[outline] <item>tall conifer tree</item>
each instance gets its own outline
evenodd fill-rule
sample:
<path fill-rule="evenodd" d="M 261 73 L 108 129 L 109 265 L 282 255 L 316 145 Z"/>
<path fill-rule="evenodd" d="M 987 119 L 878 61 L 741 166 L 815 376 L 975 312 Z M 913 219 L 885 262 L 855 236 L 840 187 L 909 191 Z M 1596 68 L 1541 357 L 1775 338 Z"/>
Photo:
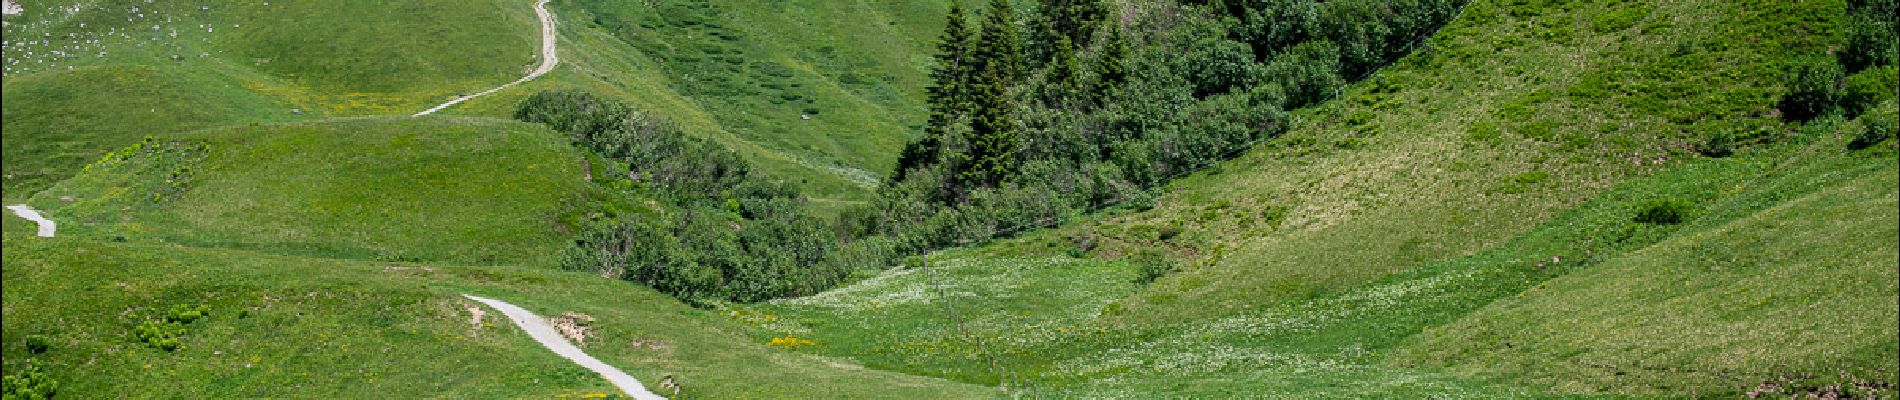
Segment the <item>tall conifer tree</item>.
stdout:
<path fill-rule="evenodd" d="M 978 68 L 976 79 L 984 79 L 988 71 L 995 71 L 998 78 L 1009 84 L 1019 82 L 1023 76 L 1023 52 L 1014 18 L 1014 12 L 1010 0 L 991 0 L 985 11 L 975 54 Z"/>
<path fill-rule="evenodd" d="M 902 181 L 907 171 L 914 168 L 932 164 L 938 161 L 937 153 L 950 124 L 959 123 L 970 111 L 970 88 L 975 70 L 973 48 L 974 44 L 967 23 L 968 18 L 961 5 L 953 2 L 948 13 L 945 29 L 935 57 L 936 64 L 931 75 L 935 84 L 927 89 L 927 102 L 931 112 L 922 138 L 908 144 L 900 155 L 898 166 L 890 182 Z"/>
<path fill-rule="evenodd" d="M 1094 68 L 1097 78 L 1091 94 L 1099 98 L 1108 96 L 1111 89 L 1121 84 L 1127 79 L 1128 71 L 1126 64 L 1129 50 L 1126 39 L 1118 26 L 1111 24 L 1107 29 L 1107 35 L 1099 50 L 1094 63 Z"/>

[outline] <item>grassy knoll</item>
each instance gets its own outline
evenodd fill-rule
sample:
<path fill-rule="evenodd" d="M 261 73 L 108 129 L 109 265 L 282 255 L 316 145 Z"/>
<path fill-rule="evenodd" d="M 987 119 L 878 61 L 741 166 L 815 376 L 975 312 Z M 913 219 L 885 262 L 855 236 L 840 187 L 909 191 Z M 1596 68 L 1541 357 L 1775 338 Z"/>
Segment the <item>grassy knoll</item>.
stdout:
<path fill-rule="evenodd" d="M 32 358 L 61 382 L 61 397 L 84 398 L 108 396 L 220 398 L 237 397 L 323 398 L 354 397 L 576 397 L 614 391 L 604 380 L 542 348 L 491 309 L 475 324 L 462 292 L 502 298 L 548 316 L 577 311 L 596 318 L 586 351 L 650 384 L 669 374 L 687 387 L 686 396 L 709 398 L 969 398 L 995 395 L 989 388 L 865 369 L 845 361 L 796 354 L 749 338 L 746 329 L 637 285 L 579 274 L 506 267 L 472 267 L 379 263 L 273 255 L 236 250 L 96 242 L 82 239 L 34 239 L 5 234 L 4 338 L 0 342 L 10 374 Z M 208 305 L 209 315 L 185 325 L 178 350 L 167 351 L 139 342 L 133 332 L 142 324 L 162 317 L 173 305 Z M 49 345 L 42 354 L 31 354 L 29 339 Z"/>
<path fill-rule="evenodd" d="M 378 2 L 286 1 L 217 5 L 129 0 L 89 2 L 27 0 L 22 14 L 6 16 L 5 98 L 5 198 L 15 202 L 70 176 L 91 159 L 150 135 L 164 135 L 224 125 L 306 119 L 329 115 L 410 114 L 457 95 L 515 80 L 534 59 L 536 26 L 529 0 L 393 5 Z"/>
<path fill-rule="evenodd" d="M 242 83 L 216 71 L 216 65 L 200 63 L 200 68 L 172 68 L 141 65 L 88 66 L 69 71 L 49 72 L 7 79 L 4 89 L 4 140 L 5 198 L 13 203 L 70 176 L 106 152 L 135 143 L 146 135 L 165 135 L 223 125 L 232 121 L 279 121 L 299 118 L 288 111 L 295 107 L 241 87 Z"/>
<path fill-rule="evenodd" d="M 560 135 L 533 124 L 460 117 L 341 119 L 337 120 L 212 130 L 150 141 L 119 150 L 75 178 L 38 194 L 31 202 L 62 221 L 62 233 L 117 240 L 170 242 L 204 246 L 249 248 L 284 253 L 363 259 L 482 263 L 551 262 L 564 246 L 563 233 L 587 200 L 579 156 Z"/>

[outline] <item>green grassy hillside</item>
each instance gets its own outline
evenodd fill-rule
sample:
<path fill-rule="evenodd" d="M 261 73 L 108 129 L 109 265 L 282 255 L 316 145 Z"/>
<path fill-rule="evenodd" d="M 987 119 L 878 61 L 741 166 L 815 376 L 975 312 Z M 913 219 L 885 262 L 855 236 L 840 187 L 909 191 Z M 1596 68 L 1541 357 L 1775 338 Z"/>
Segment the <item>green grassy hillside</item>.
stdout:
<path fill-rule="evenodd" d="M 72 9 L 73 1 L 25 1 L 23 14 L 9 17 L 5 86 L 10 98 L 33 100 L 7 102 L 7 162 L 7 198 L 19 200 L 73 173 L 79 162 L 153 134 L 161 135 L 229 124 L 305 119 L 322 116 L 407 115 L 448 99 L 515 80 L 538 60 L 532 1 L 434 2 L 407 4 L 299 1 L 211 6 L 121 0 Z M 930 40 L 941 27 L 942 3 L 847 4 L 819 1 L 783 3 L 731 2 L 626 3 L 557 1 L 550 5 L 560 23 L 562 67 L 537 82 L 444 111 L 448 113 L 505 118 L 526 95 L 551 88 L 582 88 L 615 95 L 686 125 L 688 133 L 710 138 L 742 153 L 778 178 L 794 182 L 834 209 L 862 200 L 892 166 L 898 149 L 923 120 L 922 97 Z M 121 89 L 113 99 L 89 99 L 103 92 L 88 88 L 110 84 Z M 135 106 L 147 116 L 99 104 Z"/>
<path fill-rule="evenodd" d="M 636 106 L 680 122 L 689 134 L 706 137 L 737 151 L 774 177 L 796 183 L 822 204 L 835 209 L 864 200 L 894 164 L 897 152 L 923 121 L 922 95 L 933 36 L 942 29 L 942 2 L 860 3 L 805 1 L 766 3 L 746 1 L 624 2 L 573 1 L 550 5 L 561 23 L 563 66 L 552 75 L 516 90 L 473 101 L 448 113 L 506 117 L 521 99 L 540 90 L 574 88 L 621 97 Z"/>
<path fill-rule="evenodd" d="M 362 262 L 269 255 L 244 251 L 97 242 L 79 239 L 33 239 L 5 234 L 5 291 L 0 303 L 7 322 L 2 329 L 6 370 L 16 374 L 30 358 L 61 383 L 60 398 L 133 397 L 227 398 L 232 397 L 329 398 L 398 397 L 537 398 L 598 396 L 616 391 L 599 377 L 540 347 L 497 313 L 459 297 L 463 292 L 504 299 L 547 317 L 575 311 L 595 317 L 587 352 L 651 385 L 670 374 L 686 387 L 685 395 L 695 398 L 969 398 L 994 396 L 990 388 L 865 369 L 843 360 L 801 355 L 751 339 L 745 330 L 715 313 L 689 308 L 669 297 L 630 283 L 577 274 L 508 267 L 492 268 Z M 163 317 L 174 305 L 208 305 L 208 316 L 185 325 L 177 351 L 165 351 L 140 342 L 133 332 L 141 325 Z M 31 336 L 48 347 L 35 355 L 25 345 Z M 478 323 L 470 309 L 485 310 Z"/>
<path fill-rule="evenodd" d="M 1088 229 L 1110 241 L 1168 248 L 1202 266 L 1159 282 L 1158 289 L 1129 304 L 1132 318 L 1163 322 L 1207 318 L 1345 289 L 1429 262 L 1496 247 L 1625 179 L 1664 170 L 1689 157 L 1705 135 L 1725 132 L 1772 141 L 1791 132 L 1772 115 L 1788 61 L 1824 52 L 1831 40 L 1830 17 L 1841 14 L 1841 3 L 1671 1 L 1658 3 L 1478 2 L 1431 40 L 1431 51 L 1411 57 L 1347 91 L 1343 98 L 1301 115 L 1289 134 L 1218 168 L 1177 183 L 1154 210 L 1117 218 Z M 1187 232 L 1164 242 L 1142 237 L 1142 231 L 1170 229 Z"/>
<path fill-rule="evenodd" d="M 1476 2 L 1419 52 L 1353 86 L 1331 103 L 1298 112 L 1291 131 L 1238 158 L 1176 182 L 1151 210 L 1127 210 L 982 248 L 939 254 L 937 291 L 926 272 L 906 268 L 808 299 L 778 301 L 754 311 L 782 317 L 767 327 L 841 345 L 823 351 L 895 370 L 990 384 L 1004 378 L 1028 393 L 1057 397 L 1526 397 L 1702 395 L 1737 396 L 1786 375 L 1812 391 L 1833 384 L 1894 383 L 1894 255 L 1894 154 L 1888 145 L 1850 153 L 1847 143 L 1863 122 L 1819 121 L 1803 126 L 1782 123 L 1775 109 L 1789 63 L 1826 53 L 1844 3 L 1701 2 L 1553 2 Z M 1171 254 L 1180 270 L 1145 287 L 1131 283 L 1142 263 L 1073 260 L 1078 254 L 1114 259 L 1146 248 Z M 1635 215 L 1657 203 L 1682 204 L 1688 220 L 1679 224 L 1637 222 Z M 1696 154 L 1717 133 L 1739 137 L 1743 149 L 1727 159 Z M 1009 372 L 991 369 L 990 355 Z"/>
<path fill-rule="evenodd" d="M 164 135 L 222 125 L 234 120 L 279 121 L 299 118 L 288 111 L 295 107 L 242 87 L 243 83 L 216 71 L 213 66 L 180 69 L 145 65 L 85 66 L 73 70 L 33 74 L 5 80 L 4 93 L 4 117 L 5 198 L 13 203 L 68 177 L 105 152 L 137 142 L 143 135 Z"/>
<path fill-rule="evenodd" d="M 71 175 L 86 161 L 150 135 L 164 135 L 217 126 L 335 116 L 414 113 L 461 93 L 477 91 L 517 79 L 535 61 L 536 25 L 529 1 L 439 2 L 398 5 L 377 2 L 287 1 L 211 5 L 127 0 L 88 2 L 26 0 L 21 15 L 7 15 L 5 66 L 5 197 L 14 202 Z"/>
<path fill-rule="evenodd" d="M 338 120 L 213 130 L 156 139 L 117 151 L 76 177 L 40 193 L 30 202 L 60 220 L 63 234 L 134 241 L 157 241 L 204 246 L 246 248 L 285 253 L 361 259 L 482 263 L 551 262 L 565 245 L 562 235 L 587 203 L 580 155 L 560 135 L 538 125 L 458 117 L 342 119 Z"/>
<path fill-rule="evenodd" d="M 973 382 L 998 382 L 990 357 L 1005 367 L 1017 389 L 1054 397 L 1141 397 L 1150 395 L 1308 397 L 1564 397 L 1584 395 L 1740 395 L 1759 384 L 1797 376 L 1783 387 L 1890 382 L 1897 295 L 1893 241 L 1896 158 L 1891 150 L 1845 153 L 1849 124 L 1838 131 L 1816 130 L 1812 142 L 1780 145 L 1746 157 L 1689 161 L 1646 176 L 1627 180 L 1491 249 L 1427 263 L 1348 288 L 1197 321 L 1158 323 L 1129 305 L 1171 288 L 1135 284 L 1139 263 L 1053 257 L 1051 243 L 1069 243 L 1063 231 L 1042 232 L 994 246 L 943 253 L 933 257 L 933 271 L 911 268 L 897 270 L 824 294 L 745 309 L 768 330 L 815 339 L 822 353 L 855 358 L 875 367 Z M 1675 199 L 1694 205 L 1682 224 L 1636 222 L 1634 215 L 1656 199 Z"/>
<path fill-rule="evenodd" d="M 1152 204 L 1130 205 L 981 247 L 946 250 L 809 297 L 695 308 L 635 282 L 555 269 L 587 220 L 677 217 L 641 182 L 588 183 L 587 171 L 615 171 L 545 126 L 507 120 L 523 98 L 546 89 L 580 89 L 619 98 L 737 152 L 768 177 L 789 182 L 829 211 L 864 202 L 920 122 L 928 57 L 945 2 L 556 0 L 563 65 L 541 79 L 424 118 L 405 116 L 444 99 L 513 80 L 535 59 L 531 0 L 411 3 L 284 1 L 238 5 L 21 0 L 26 14 L 6 17 L 5 200 L 27 202 L 62 223 L 59 239 L 32 238 L 33 224 L 8 216 L 1 223 L 0 351 L 9 377 L 36 364 L 71 397 L 589 397 L 613 391 L 602 379 L 542 349 L 497 314 L 460 298 L 467 293 L 508 300 L 548 317 L 574 311 L 595 317 L 587 352 L 651 384 L 671 374 L 696 398 L 1526 398 L 1713 397 L 1824 392 L 1894 398 L 1900 326 L 1900 153 L 1887 138 L 1863 149 L 1848 143 L 1869 124 L 1892 124 L 1893 99 L 1872 116 L 1785 123 L 1778 106 L 1792 65 L 1838 52 L 1846 1 L 1475 1 L 1413 53 L 1312 107 L 1288 112 L 1289 130 L 1241 155 L 1169 184 Z M 708 232 L 742 231 L 741 217 L 692 225 Z M 712 256 L 646 253 L 673 268 Z M 1139 9 L 1165 24 L 1180 11 L 1164 2 Z M 746 205 L 729 198 L 708 207 L 743 215 Z M 665 251 L 746 253 L 738 245 Z"/>
<path fill-rule="evenodd" d="M 1414 338 L 1398 362 L 1434 365 L 1478 375 L 1499 377 L 1567 391 L 1662 395 L 1702 392 L 1769 381 L 1806 383 L 1815 386 L 1856 382 L 1891 382 L 1895 339 L 1900 321 L 1894 302 L 1900 280 L 1896 267 L 1896 194 L 1899 182 L 1890 159 L 1838 177 L 1810 177 L 1797 184 L 1820 184 L 1813 192 L 1763 210 L 1606 261 L 1594 267 L 1551 280 L 1513 298 L 1504 299 L 1451 324 L 1429 330 Z"/>

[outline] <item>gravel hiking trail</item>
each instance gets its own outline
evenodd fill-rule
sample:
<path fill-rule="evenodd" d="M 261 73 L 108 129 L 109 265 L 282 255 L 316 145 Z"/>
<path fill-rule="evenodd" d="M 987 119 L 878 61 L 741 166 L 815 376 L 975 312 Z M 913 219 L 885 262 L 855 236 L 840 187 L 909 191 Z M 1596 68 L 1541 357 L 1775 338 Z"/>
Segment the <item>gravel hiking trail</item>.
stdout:
<path fill-rule="evenodd" d="M 541 0 L 536 3 L 534 8 L 541 23 L 542 48 L 541 52 L 542 58 L 541 63 L 527 75 L 513 82 L 475 94 L 462 96 L 414 115 L 418 117 L 428 115 L 453 106 L 468 100 L 491 94 L 537 78 L 553 70 L 559 63 L 557 52 L 557 32 L 552 14 L 545 7 L 550 0 Z"/>
<path fill-rule="evenodd" d="M 17 205 L 5 206 L 19 217 L 38 223 L 37 237 L 55 237 L 57 227 L 55 222 L 46 218 L 37 211 L 26 205 Z"/>
<path fill-rule="evenodd" d="M 501 312 L 538 342 L 557 354 L 601 375 L 628 395 L 638 400 L 663 400 L 666 398 L 648 391 L 639 381 L 623 371 L 589 356 L 558 333 L 552 325 L 544 318 L 522 308 L 502 301 L 465 294 L 464 297 L 484 304 Z"/>

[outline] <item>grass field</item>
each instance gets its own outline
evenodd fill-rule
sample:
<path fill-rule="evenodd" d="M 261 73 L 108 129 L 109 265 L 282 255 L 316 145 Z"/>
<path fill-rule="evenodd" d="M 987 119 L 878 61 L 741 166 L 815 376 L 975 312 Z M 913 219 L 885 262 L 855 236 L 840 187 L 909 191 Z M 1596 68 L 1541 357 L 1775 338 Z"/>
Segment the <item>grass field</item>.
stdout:
<path fill-rule="evenodd" d="M 922 100 L 929 51 L 942 26 L 942 2 L 856 3 L 805 1 L 766 3 L 743 1 L 623 2 L 563 1 L 550 5 L 561 25 L 563 65 L 556 72 L 523 88 L 474 101 L 449 113 L 498 117 L 509 116 L 520 99 L 543 89 L 577 88 L 619 97 L 638 107 L 680 122 L 687 133 L 711 139 L 744 155 L 773 178 L 795 183 L 819 205 L 834 210 L 869 199 L 870 192 L 893 166 L 898 149 L 920 128 L 925 112 Z"/>
<path fill-rule="evenodd" d="M 1271 304 L 1209 320 L 1157 323 L 1129 305 L 1168 295 L 1172 287 L 1134 285 L 1135 266 L 1121 262 L 1025 255 L 1061 232 L 1042 232 L 1010 243 L 937 255 L 935 275 L 916 268 L 896 270 L 819 296 L 775 302 L 737 313 L 766 329 L 817 341 L 816 352 L 860 360 L 870 366 L 972 382 L 997 383 L 989 357 L 998 359 L 1020 391 L 1052 397 L 1238 396 L 1299 397 L 1528 397 L 1701 395 L 1734 396 L 1783 375 L 1804 376 L 1810 385 L 1849 384 L 1856 377 L 1878 382 L 1892 374 L 1896 281 L 1893 249 L 1897 174 L 1892 150 L 1844 154 L 1845 135 L 1827 131 L 1811 143 L 1782 145 L 1748 157 L 1688 161 L 1648 176 L 1625 181 L 1494 248 L 1418 266 L 1352 287 Z M 1698 205 L 1693 218 L 1677 226 L 1632 221 L 1640 205 L 1657 198 L 1680 199 Z M 948 301 L 969 333 L 961 333 L 944 307 Z M 1839 232 L 1857 232 L 1852 240 L 1840 240 Z"/>
<path fill-rule="evenodd" d="M 541 348 L 491 310 L 478 318 L 463 293 L 500 298 L 547 316 L 576 311 L 596 318 L 586 351 L 650 384 L 672 374 L 693 398 L 1507 398 L 1736 397 L 1767 388 L 1895 397 L 1900 349 L 1900 169 L 1893 141 L 1854 151 L 1846 143 L 1870 121 L 1826 117 L 1804 124 L 1784 123 L 1776 109 L 1788 64 L 1832 52 L 1845 1 L 1477 1 L 1414 53 L 1316 107 L 1292 112 L 1291 130 L 1241 156 L 1170 184 L 1151 209 L 1118 209 L 982 247 L 946 250 L 811 297 L 695 308 L 635 283 L 553 270 L 578 221 L 602 209 L 640 209 L 638 198 L 609 200 L 583 178 L 580 152 L 547 127 L 509 121 L 517 102 L 539 90 L 577 88 L 621 98 L 731 149 L 834 210 L 866 200 L 922 117 L 926 64 L 944 2 L 556 0 L 563 64 L 548 76 L 422 119 L 405 116 L 449 97 L 514 80 L 534 61 L 534 19 L 528 0 L 411 3 L 289 1 L 219 6 L 128 0 L 89 2 L 21 0 L 28 13 L 6 17 L 5 201 L 30 203 L 61 223 L 60 239 L 32 238 L 33 224 L 11 216 L 0 219 L 4 366 L 11 375 L 31 359 L 62 382 L 62 397 L 583 397 L 613 392 L 604 381 Z M 1147 283 L 1137 251 L 1166 254 L 1172 273 Z M 1735 155 L 1713 159 L 1695 151 L 1716 134 L 1740 139 Z M 175 306 L 208 305 L 209 315 L 174 327 L 160 323 Z M 147 343 L 140 330 L 180 341 L 174 352 Z M 1638 217 L 1667 208 L 1679 221 Z"/>
<path fill-rule="evenodd" d="M 1803 126 L 1782 124 L 1773 110 L 1786 62 L 1823 53 L 1842 3 L 1576 2 L 1476 3 L 1430 42 L 1432 47 L 1376 74 L 1326 105 L 1298 112 L 1292 131 L 1241 157 L 1175 183 L 1152 210 L 1122 211 L 989 246 L 939 254 L 941 298 L 921 270 L 899 270 L 809 299 L 778 301 L 746 312 L 777 316 L 766 328 L 810 335 L 823 352 L 894 370 L 989 384 L 1000 380 L 987 355 L 994 355 L 1018 390 L 1043 397 L 1412 397 L 1736 396 L 1788 375 L 1811 389 L 1861 380 L 1893 383 L 1895 307 L 1893 230 L 1894 154 L 1889 146 L 1851 153 L 1845 144 L 1861 122 L 1826 120 Z M 1136 265 L 1070 258 L 1081 253 L 1110 260 L 1145 247 L 1175 255 L 1181 270 L 1148 286 L 1131 284 Z M 1692 205 L 1689 220 L 1678 225 L 1636 222 L 1636 212 L 1665 198 Z M 1725 131 L 1753 143 L 1731 158 L 1708 159 L 1693 152 L 1707 134 Z M 969 331 L 959 334 L 944 299 Z"/>
<path fill-rule="evenodd" d="M 140 244 L 117 244 L 65 238 L 49 240 L 26 238 L 6 233 L 3 348 L 9 373 L 33 358 L 62 383 L 61 397 L 319 398 L 404 397 L 572 397 L 616 393 L 604 380 L 540 347 L 492 309 L 475 325 L 463 292 L 505 299 L 548 317 L 574 311 L 597 318 L 586 351 L 652 385 L 665 375 L 673 375 L 692 398 L 965 398 L 994 396 L 990 388 L 866 369 L 841 360 L 802 355 L 752 340 L 745 329 L 716 314 L 689 308 L 666 296 L 628 282 L 520 267 L 471 267 L 367 262 L 271 255 L 246 251 Z M 180 304 L 209 306 L 208 317 L 187 324 L 177 351 L 164 351 L 139 342 L 132 331 Z M 24 344 L 33 335 L 51 344 L 43 354 L 30 354 Z"/>
<path fill-rule="evenodd" d="M 212 5 L 124 0 L 87 2 L 26 0 L 22 15 L 8 16 L 5 85 L 5 104 L 5 198 L 15 202 L 70 176 L 90 160 L 149 135 L 161 136 L 213 127 L 355 115 L 408 115 L 463 92 L 471 92 L 517 79 L 534 60 L 536 24 L 528 1 L 436 2 L 394 5 L 379 2 L 281 1 L 269 3 Z"/>
<path fill-rule="evenodd" d="M 460 117 L 346 119 L 212 130 L 140 143 L 86 168 L 87 172 L 40 193 L 30 203 L 62 221 L 62 233 L 103 239 L 256 249 L 271 252 L 354 259 L 472 263 L 528 263 L 549 266 L 566 246 L 562 235 L 590 204 L 578 154 L 561 135 L 538 125 Z"/>

